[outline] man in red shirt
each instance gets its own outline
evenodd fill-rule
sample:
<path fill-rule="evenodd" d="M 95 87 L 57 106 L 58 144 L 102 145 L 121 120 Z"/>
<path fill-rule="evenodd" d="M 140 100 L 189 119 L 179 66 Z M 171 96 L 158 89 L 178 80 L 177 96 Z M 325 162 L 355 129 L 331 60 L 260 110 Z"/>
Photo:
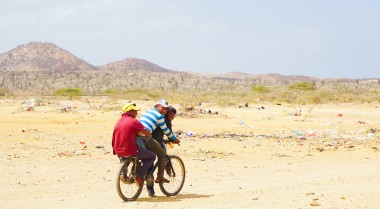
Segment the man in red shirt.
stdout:
<path fill-rule="evenodd" d="M 146 128 L 136 119 L 137 113 L 141 108 L 135 106 L 137 105 L 133 103 L 129 103 L 123 106 L 123 113 L 121 118 L 117 122 L 114 128 L 113 136 L 112 140 L 113 154 L 118 156 L 121 162 L 123 161 L 125 156 L 136 156 L 143 161 L 143 165 L 136 172 L 137 177 L 139 178 L 138 181 L 143 182 L 144 176 L 147 170 L 153 163 L 156 157 L 154 153 L 144 148 L 140 148 L 136 143 L 135 140 L 136 135 L 143 135 L 150 136 L 150 131 L 144 130 Z"/>

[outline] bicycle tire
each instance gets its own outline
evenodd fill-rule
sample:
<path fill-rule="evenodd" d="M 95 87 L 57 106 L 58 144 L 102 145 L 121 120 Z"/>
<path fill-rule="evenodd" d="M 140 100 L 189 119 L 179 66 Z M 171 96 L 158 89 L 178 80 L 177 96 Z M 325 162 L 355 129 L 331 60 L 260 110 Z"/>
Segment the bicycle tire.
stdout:
<path fill-rule="evenodd" d="M 121 199 L 127 202 L 128 201 L 133 201 L 137 199 L 141 193 L 143 188 L 143 185 L 139 185 L 134 177 L 133 169 L 132 168 L 134 163 L 133 162 L 129 163 L 127 161 L 123 161 L 125 162 L 121 163 L 120 167 L 118 170 L 116 178 L 116 189 L 118 194 Z M 125 174 L 124 179 L 121 179 L 123 169 L 125 169 Z M 131 169 L 127 169 L 129 165 Z"/>
<path fill-rule="evenodd" d="M 165 164 L 165 168 L 164 177 L 170 180 L 170 182 L 168 183 L 159 183 L 159 186 L 162 192 L 167 196 L 174 196 L 178 194 L 181 190 L 184 184 L 185 180 L 186 171 L 185 170 L 185 166 L 181 158 L 177 156 L 171 155 L 169 157 L 170 159 L 170 163 L 168 160 Z M 174 168 L 175 176 L 171 174 L 172 170 L 170 169 L 170 165 L 171 163 L 173 170 Z"/>

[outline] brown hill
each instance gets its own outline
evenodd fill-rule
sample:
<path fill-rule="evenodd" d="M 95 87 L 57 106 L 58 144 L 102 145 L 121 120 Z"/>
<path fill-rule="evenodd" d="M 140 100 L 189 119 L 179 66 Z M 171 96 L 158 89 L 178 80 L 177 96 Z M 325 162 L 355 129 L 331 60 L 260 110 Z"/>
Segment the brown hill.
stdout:
<path fill-rule="evenodd" d="M 90 94 L 97 94 L 105 90 L 112 89 L 140 89 L 138 88 L 169 90 L 167 89 L 206 91 L 218 91 L 226 89 L 239 91 L 248 90 L 254 85 L 277 86 L 285 86 L 298 81 L 306 81 L 313 82 L 317 88 L 324 87 L 328 88 L 343 85 L 352 85 L 356 86 L 363 85 L 373 88 L 380 88 L 380 79 L 321 79 L 303 76 L 286 76 L 278 74 L 249 74 L 237 72 L 219 75 L 215 75 L 200 73 L 191 73 L 174 71 L 166 69 L 145 60 L 132 58 L 110 63 L 100 67 L 93 66 L 51 43 L 32 42 L 27 44 L 22 45 L 6 53 L 0 54 L 0 90 L 4 89 L 10 92 L 34 92 L 49 95 L 56 89 L 67 87 L 81 88 Z"/>
<path fill-rule="evenodd" d="M 18 47 L 2 54 L 0 54 L 0 71 L 60 71 L 58 72 L 67 71 L 78 71 L 97 70 L 96 66 L 93 66 L 73 55 L 67 51 L 51 43 L 41 42 L 30 42 L 32 43 L 25 44 Z"/>
<path fill-rule="evenodd" d="M 221 77 L 229 78 L 233 78 L 240 79 L 249 78 L 253 76 L 254 75 L 250 74 L 241 72 L 230 72 L 228 73 L 218 75 Z"/>
<path fill-rule="evenodd" d="M 170 72 L 170 70 L 161 67 L 157 65 L 142 59 L 132 58 L 128 58 L 123 60 L 110 63 L 100 67 L 103 70 L 108 70 L 125 71 L 123 72 L 140 70 L 154 72 Z"/>

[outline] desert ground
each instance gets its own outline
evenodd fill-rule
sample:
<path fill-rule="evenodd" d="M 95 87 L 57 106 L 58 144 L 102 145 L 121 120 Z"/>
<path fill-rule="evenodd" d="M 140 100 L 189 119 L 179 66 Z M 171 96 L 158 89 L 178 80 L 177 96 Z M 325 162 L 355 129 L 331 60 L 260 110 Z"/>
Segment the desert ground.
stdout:
<path fill-rule="evenodd" d="M 186 178 L 184 187 L 176 197 L 165 197 L 156 185 L 156 197 L 149 197 L 145 189 L 137 200 L 132 202 L 123 202 L 117 194 L 115 186 L 116 171 L 119 165 L 118 159 L 112 154 L 111 139 L 114 124 L 121 115 L 121 107 L 127 100 L 112 100 L 106 97 L 68 99 L 62 98 L 44 98 L 39 101 L 32 102 L 33 97 L 23 98 L 4 98 L 0 100 L 0 161 L 1 165 L 0 194 L 0 207 L 6 209 L 35 208 L 176 208 L 365 208 L 380 208 L 380 104 L 325 104 L 297 106 L 259 103 L 241 107 L 217 107 L 207 104 L 203 104 L 195 109 L 206 109 L 219 114 L 199 114 L 195 111 L 186 114 L 182 112 L 173 122 L 173 131 L 181 133 L 181 144 L 167 151 L 182 158 L 186 167 Z M 142 107 L 140 114 L 153 106 L 154 101 L 134 101 Z M 300 116 L 295 116 L 296 110 L 302 109 Z M 172 104 L 180 109 L 179 104 Z"/>

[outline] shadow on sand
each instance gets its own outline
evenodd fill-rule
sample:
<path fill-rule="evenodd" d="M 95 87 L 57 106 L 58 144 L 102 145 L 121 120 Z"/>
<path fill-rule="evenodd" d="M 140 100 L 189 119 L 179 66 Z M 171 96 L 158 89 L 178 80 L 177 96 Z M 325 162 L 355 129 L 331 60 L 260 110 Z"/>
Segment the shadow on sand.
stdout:
<path fill-rule="evenodd" d="M 137 201 L 150 202 L 176 202 L 180 201 L 184 199 L 204 198 L 208 198 L 212 196 L 213 195 L 195 194 L 178 194 L 178 195 L 170 197 L 166 196 L 162 196 L 148 197 L 138 198 Z"/>

